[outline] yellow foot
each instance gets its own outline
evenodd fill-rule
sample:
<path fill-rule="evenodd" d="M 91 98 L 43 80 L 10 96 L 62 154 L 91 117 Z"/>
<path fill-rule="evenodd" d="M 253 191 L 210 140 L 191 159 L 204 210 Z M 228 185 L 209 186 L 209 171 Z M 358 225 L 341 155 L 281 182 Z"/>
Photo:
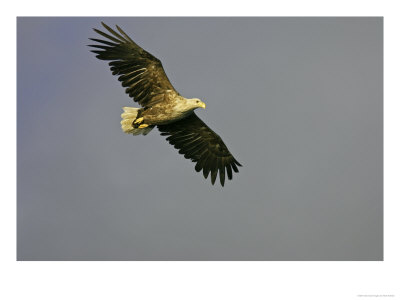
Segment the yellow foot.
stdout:
<path fill-rule="evenodd" d="M 133 124 L 137 124 L 142 122 L 143 121 L 143 117 L 139 117 L 141 118 L 136 119 Z"/>
<path fill-rule="evenodd" d="M 142 124 L 137 128 L 145 128 L 149 126 L 148 124 Z"/>

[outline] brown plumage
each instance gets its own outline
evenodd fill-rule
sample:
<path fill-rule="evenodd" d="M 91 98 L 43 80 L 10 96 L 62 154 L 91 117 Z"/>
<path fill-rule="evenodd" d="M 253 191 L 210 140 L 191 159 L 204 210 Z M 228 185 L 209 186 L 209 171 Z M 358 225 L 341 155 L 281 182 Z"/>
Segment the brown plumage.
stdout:
<path fill-rule="evenodd" d="M 234 158 L 220 137 L 198 118 L 194 111 L 198 108 L 205 108 L 205 104 L 198 98 L 188 99 L 181 96 L 172 85 L 166 75 L 159 59 L 155 57 L 137 45 L 120 27 L 116 26 L 117 32 L 102 22 L 102 24 L 110 34 L 94 29 L 94 31 L 109 40 L 95 39 L 90 39 L 98 43 L 90 46 L 98 49 L 92 50 L 98 59 L 108 61 L 113 75 L 117 75 L 127 94 L 143 108 L 124 107 L 121 124 L 124 132 L 136 135 L 140 134 L 147 135 L 156 125 L 163 136 L 167 136 L 167 141 L 177 149 L 186 158 L 196 163 L 195 169 L 198 173 L 202 170 L 205 178 L 210 174 L 212 184 L 214 184 L 219 173 L 221 186 L 225 184 L 225 173 L 228 179 L 232 179 L 232 172 L 238 172 L 238 166 L 242 165 Z"/>

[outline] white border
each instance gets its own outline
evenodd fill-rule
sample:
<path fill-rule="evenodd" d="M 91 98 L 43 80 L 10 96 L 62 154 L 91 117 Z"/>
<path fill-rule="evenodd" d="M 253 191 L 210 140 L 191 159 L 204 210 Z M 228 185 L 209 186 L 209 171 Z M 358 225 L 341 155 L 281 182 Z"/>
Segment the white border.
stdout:
<path fill-rule="evenodd" d="M 383 6 L 382 1 L 295 1 L 265 2 L 261 6 L 255 1 L 246 1 L 245 5 L 230 1 L 205 0 L 192 2 L 151 0 L 147 1 L 67 1 L 69 2 L 49 1 L 15 1 L 2 6 L 1 26 L 2 30 L 1 47 L 2 70 L 1 85 L 3 92 L 0 118 L 2 133 L 6 138 L 2 148 L 2 163 L 1 182 L 4 190 L 1 205 L 1 265 L 0 294 L 5 299 L 199 299 L 363 299 L 359 295 L 383 295 L 379 298 L 399 299 L 398 271 L 399 267 L 399 245 L 398 241 L 399 209 L 398 175 L 399 171 L 399 103 L 398 88 L 399 74 L 399 19 L 395 4 Z M 16 154 L 15 121 L 16 77 L 16 16 L 128 16 L 147 15 L 152 16 L 177 15 L 201 16 L 208 15 L 221 16 L 225 15 L 284 16 L 384 16 L 385 40 L 385 262 L 379 262 L 16 262 L 15 209 L 16 172 L 15 168 Z"/>

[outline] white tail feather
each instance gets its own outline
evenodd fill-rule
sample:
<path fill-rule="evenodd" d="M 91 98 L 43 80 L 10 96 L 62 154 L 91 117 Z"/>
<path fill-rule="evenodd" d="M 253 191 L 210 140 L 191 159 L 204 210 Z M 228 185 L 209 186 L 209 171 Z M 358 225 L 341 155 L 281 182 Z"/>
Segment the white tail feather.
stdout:
<path fill-rule="evenodd" d="M 121 114 L 122 119 L 121 122 L 121 127 L 123 131 L 124 132 L 128 134 L 139 135 L 141 134 L 146 135 L 153 129 L 153 126 L 144 128 L 135 128 L 131 125 L 136 118 L 139 110 L 139 108 L 129 107 L 123 107 L 124 113 Z"/>

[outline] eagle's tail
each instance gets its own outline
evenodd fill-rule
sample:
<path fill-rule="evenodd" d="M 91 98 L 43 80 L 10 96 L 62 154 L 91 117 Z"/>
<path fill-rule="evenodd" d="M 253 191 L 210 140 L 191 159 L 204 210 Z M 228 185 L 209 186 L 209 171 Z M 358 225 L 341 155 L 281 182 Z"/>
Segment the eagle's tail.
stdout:
<path fill-rule="evenodd" d="M 121 122 L 121 127 L 124 132 L 130 134 L 137 135 L 144 134 L 142 135 L 147 135 L 154 127 L 155 126 L 150 126 L 143 128 L 135 128 L 133 127 L 133 123 L 136 119 L 137 116 L 140 109 L 139 108 L 129 107 L 123 107 L 124 113 L 121 114 L 122 119 Z"/>

